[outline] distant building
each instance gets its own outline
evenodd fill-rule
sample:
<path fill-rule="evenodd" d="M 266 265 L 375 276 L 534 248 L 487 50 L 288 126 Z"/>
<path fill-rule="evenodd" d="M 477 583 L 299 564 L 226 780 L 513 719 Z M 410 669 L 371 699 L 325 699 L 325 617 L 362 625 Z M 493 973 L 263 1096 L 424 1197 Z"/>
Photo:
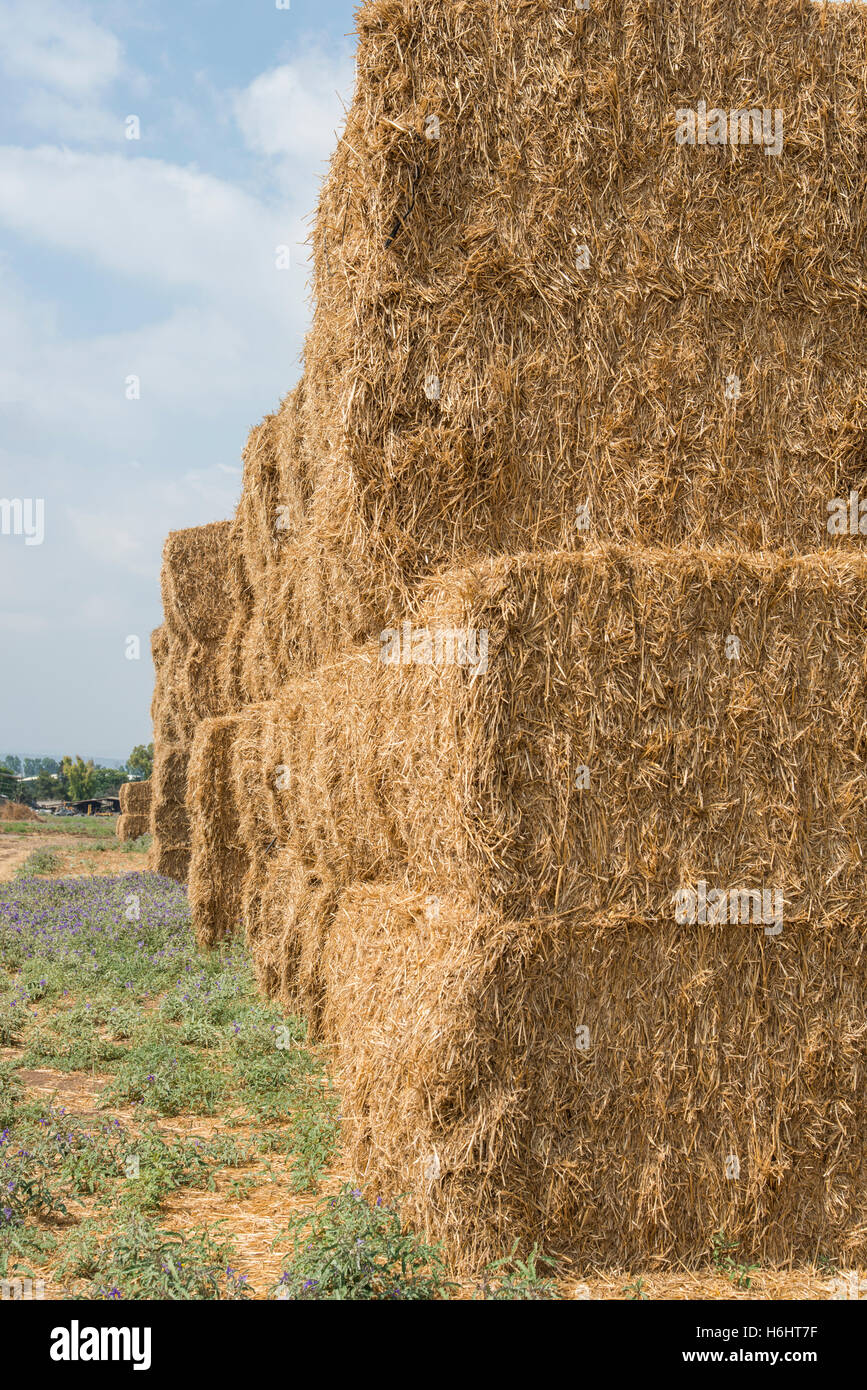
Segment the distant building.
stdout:
<path fill-rule="evenodd" d="M 87 815 L 106 813 L 120 814 L 120 803 L 118 798 L 112 797 L 103 797 L 99 798 L 88 798 L 77 802 L 65 803 L 78 814 Z"/>

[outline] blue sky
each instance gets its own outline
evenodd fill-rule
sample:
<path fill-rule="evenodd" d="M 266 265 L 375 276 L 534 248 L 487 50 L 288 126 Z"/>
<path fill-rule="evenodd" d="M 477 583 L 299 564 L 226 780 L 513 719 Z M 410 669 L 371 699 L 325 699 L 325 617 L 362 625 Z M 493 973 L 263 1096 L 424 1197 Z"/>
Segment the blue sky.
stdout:
<path fill-rule="evenodd" d="M 162 543 L 167 531 L 230 516 L 240 490 L 240 453 L 249 430 L 296 383 L 309 312 L 308 230 L 318 188 L 352 91 L 354 4 L 346 0 L 291 0 L 291 10 L 278 9 L 274 0 L 197 0 L 78 4 L 55 0 L 0 0 L 0 494 L 0 498 L 45 499 L 43 543 L 28 545 L 21 534 L 0 534 L 0 752 L 121 758 L 151 735 L 149 634 L 161 620 L 158 578 Z M 293 250 L 290 269 L 277 269 L 275 251 L 284 244 Z M 129 636 L 141 637 L 141 660 L 125 657 Z M 129 376 L 140 379 L 140 399 L 126 399 Z M 138 117 L 141 139 L 127 139 L 129 116 Z"/>

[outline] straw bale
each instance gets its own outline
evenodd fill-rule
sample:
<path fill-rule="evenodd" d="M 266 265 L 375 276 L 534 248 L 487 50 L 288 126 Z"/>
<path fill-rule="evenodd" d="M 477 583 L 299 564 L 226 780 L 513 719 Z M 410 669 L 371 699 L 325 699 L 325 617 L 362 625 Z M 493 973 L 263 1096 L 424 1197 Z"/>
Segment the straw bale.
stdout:
<path fill-rule="evenodd" d="M 712 887 L 774 890 L 784 894 L 786 920 L 867 922 L 862 833 L 865 810 L 864 752 L 867 747 L 867 557 L 837 553 L 798 558 L 611 547 L 579 553 L 503 558 L 438 577 L 428 587 L 413 635 L 453 631 L 488 633 L 487 666 L 384 664 L 377 645 L 286 685 L 280 700 L 242 711 L 232 755 L 243 836 L 254 858 L 268 845 L 293 846 L 305 867 L 324 863 L 340 885 L 393 872 L 399 862 L 435 885 L 477 894 L 511 914 L 593 912 L 646 921 L 671 920 L 674 894 L 703 880 Z"/>
<path fill-rule="evenodd" d="M 187 770 L 189 759 L 189 748 L 184 745 L 170 745 L 163 744 L 155 747 L 151 812 L 151 823 L 154 836 L 171 846 L 189 846 L 189 821 L 186 805 L 187 783 Z"/>
<path fill-rule="evenodd" d="M 339 878 L 325 861 L 306 863 L 293 847 L 286 847 L 251 863 L 243 888 L 244 921 L 260 987 L 268 996 L 279 997 L 289 1012 L 305 1014 L 314 1033 L 318 1026 L 324 1003 L 326 984 L 322 969 L 323 950 L 339 898 Z"/>
<path fill-rule="evenodd" d="M 231 610 L 233 596 L 230 551 L 232 536 L 231 522 L 226 521 L 169 533 L 164 548 L 162 574 L 162 585 L 165 622 L 170 632 L 189 641 L 205 644 L 223 639 Z"/>
<path fill-rule="evenodd" d="M 268 847 L 293 845 L 306 868 L 325 864 L 339 882 L 350 882 L 362 872 L 378 874 L 402 846 L 395 838 L 390 798 L 396 789 L 379 784 L 387 763 L 387 748 L 380 742 L 386 733 L 382 711 L 377 704 L 377 689 L 388 690 L 378 669 L 377 652 L 368 649 L 351 655 L 311 677 L 286 682 L 280 699 L 245 708 L 239 713 L 232 754 L 232 766 L 243 839 L 254 854 L 264 855 Z"/>
<path fill-rule="evenodd" d="M 149 857 L 149 866 L 153 872 L 172 879 L 182 885 L 186 884 L 189 872 L 190 856 L 190 849 L 188 845 L 177 845 L 167 842 L 158 835 L 154 835 Z"/>
<path fill-rule="evenodd" d="M 191 850 L 188 891 L 193 925 L 201 945 L 212 946 L 233 932 L 240 915 L 242 882 L 248 865 L 249 854 L 240 836 L 239 816 L 231 770 L 232 745 L 238 721 L 238 715 L 202 721 L 197 729 L 189 761 L 187 780 L 187 803 L 191 832 Z"/>
<path fill-rule="evenodd" d="M 814 1258 L 817 1249 L 860 1263 L 867 1252 L 867 1030 L 867 938 L 851 926 L 796 927 L 771 940 L 758 929 L 698 927 L 655 928 L 596 917 L 510 921 L 456 894 L 439 895 L 398 882 L 356 886 L 344 894 L 325 946 L 325 1034 L 334 1045 L 351 1169 L 372 1194 L 406 1194 L 406 1218 L 445 1243 L 457 1265 L 473 1268 L 515 1241 L 602 1265 L 674 1260 L 705 1262 L 718 1230 L 739 1242 L 739 1258 L 783 1263 Z M 731 1157 L 740 1165 L 737 1179 L 726 1175 Z"/>
<path fill-rule="evenodd" d="M 119 798 L 122 815 L 148 815 L 150 811 L 152 787 L 150 779 L 126 782 L 120 785 L 119 792 Z"/>
<path fill-rule="evenodd" d="M 488 670 L 476 675 L 456 664 L 385 667 L 398 688 L 390 723 L 406 730 L 405 757 L 413 764 L 401 833 L 417 871 L 443 885 L 483 891 L 509 913 L 590 911 L 667 921 L 674 891 L 702 880 L 724 887 L 773 887 L 784 893 L 787 920 L 866 922 L 867 898 L 861 843 L 867 786 L 863 777 L 867 698 L 867 557 L 839 552 L 792 558 L 705 551 L 644 551 L 628 546 L 552 556 L 521 556 L 490 562 L 433 581 L 421 615 L 426 627 L 488 632 Z"/>
<path fill-rule="evenodd" d="M 284 400 L 276 413 L 267 416 L 250 434 L 244 453 L 244 475 L 242 493 L 237 515 L 243 552 L 252 584 L 257 585 L 279 563 L 282 541 L 294 531 L 303 515 L 307 498 L 303 421 L 304 386 L 302 381 Z"/>
<path fill-rule="evenodd" d="M 272 653 L 273 649 L 269 639 L 263 603 L 257 594 L 250 611 L 244 618 L 242 625 L 232 631 L 233 639 L 237 641 L 236 651 L 239 664 L 237 674 L 237 692 L 242 698 L 234 705 L 258 703 L 275 698 L 279 691 L 281 679 L 287 679 L 289 667 L 288 659 L 282 659 L 278 668 L 275 664 Z"/>
<path fill-rule="evenodd" d="M 121 814 L 117 819 L 115 834 L 119 842 L 129 842 L 137 840 L 150 832 L 150 813 L 130 813 Z"/>

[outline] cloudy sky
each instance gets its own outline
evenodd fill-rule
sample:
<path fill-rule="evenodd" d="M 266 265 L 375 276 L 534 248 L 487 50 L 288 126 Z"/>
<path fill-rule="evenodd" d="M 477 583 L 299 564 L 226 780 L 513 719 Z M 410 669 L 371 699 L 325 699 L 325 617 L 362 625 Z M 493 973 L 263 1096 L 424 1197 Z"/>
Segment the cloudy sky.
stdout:
<path fill-rule="evenodd" d="M 248 431 L 297 380 L 309 309 L 308 233 L 317 190 L 352 90 L 354 0 L 292 0 L 288 11 L 271 0 L 0 1 L 0 499 L 44 499 L 44 540 L 29 545 L 10 514 L 0 547 L 0 753 L 126 757 L 134 744 L 151 740 L 149 631 L 161 621 L 158 579 L 162 541 L 168 530 L 226 518 L 236 505 L 240 486 L 240 456 Z M 290 269 L 277 269 L 276 247 L 291 247 Z M 130 636 L 141 638 L 141 660 L 125 656 Z"/>

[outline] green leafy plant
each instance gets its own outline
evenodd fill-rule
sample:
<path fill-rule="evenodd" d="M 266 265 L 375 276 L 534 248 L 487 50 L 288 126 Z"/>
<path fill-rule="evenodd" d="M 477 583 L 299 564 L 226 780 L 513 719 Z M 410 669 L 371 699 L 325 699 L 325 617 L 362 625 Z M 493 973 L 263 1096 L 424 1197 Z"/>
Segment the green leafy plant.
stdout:
<path fill-rule="evenodd" d="M 487 1265 L 478 1288 L 477 1297 L 485 1301 L 546 1301 L 559 1299 L 556 1284 L 541 1277 L 537 1268 L 539 1263 L 555 1268 L 554 1261 L 540 1256 L 535 1246 L 525 1262 L 517 1258 L 518 1241 L 516 1241 L 509 1254 Z"/>
<path fill-rule="evenodd" d="M 221 1234 L 214 1225 L 181 1233 L 163 1230 L 142 1216 L 134 1215 L 101 1239 L 92 1231 L 79 1241 L 64 1269 L 65 1274 L 84 1276 L 87 1282 L 70 1296 L 77 1298 L 155 1300 L 238 1300 L 250 1298 L 253 1291 L 233 1265 L 235 1254 L 233 1242 Z"/>
<path fill-rule="evenodd" d="M 639 1301 L 647 1301 L 648 1296 L 644 1291 L 644 1282 L 640 1277 L 622 1288 L 621 1292 L 625 1294 L 628 1300 Z"/>
<path fill-rule="evenodd" d="M 283 1274 L 274 1291 L 276 1297 L 294 1300 L 328 1300 L 332 1301 L 381 1300 L 417 1301 L 443 1298 L 451 1286 L 446 1280 L 439 1247 L 426 1245 L 414 1234 L 404 1232 L 398 1210 L 380 1202 L 370 1206 L 359 1192 L 346 1185 L 337 1197 L 321 1199 L 312 1212 L 295 1218 L 286 1229 L 293 1241 Z"/>
<path fill-rule="evenodd" d="M 185 1113 L 212 1114 L 223 1094 L 223 1078 L 195 1054 L 166 1042 L 148 1042 L 128 1052 L 114 1079 L 103 1094 L 101 1103 L 106 1106 L 117 1103 L 139 1102 L 148 1109 L 165 1116 Z"/>
<path fill-rule="evenodd" d="M 715 1268 L 726 1276 L 733 1285 L 740 1289 L 750 1289 L 752 1281 L 752 1275 L 758 1271 L 759 1266 L 745 1264 L 734 1260 L 734 1253 L 738 1248 L 738 1242 L 727 1238 L 724 1231 L 720 1230 L 713 1237 L 713 1258 Z"/>
<path fill-rule="evenodd" d="M 59 856 L 54 852 L 44 848 L 33 851 L 19 867 L 16 872 L 16 877 L 29 877 L 48 874 L 55 872 L 59 866 L 60 862 Z"/>
<path fill-rule="evenodd" d="M 146 833 L 134 840 L 130 841 L 119 842 L 119 847 L 122 852 L 129 854 L 144 854 L 150 849 L 152 842 L 152 836 Z"/>

